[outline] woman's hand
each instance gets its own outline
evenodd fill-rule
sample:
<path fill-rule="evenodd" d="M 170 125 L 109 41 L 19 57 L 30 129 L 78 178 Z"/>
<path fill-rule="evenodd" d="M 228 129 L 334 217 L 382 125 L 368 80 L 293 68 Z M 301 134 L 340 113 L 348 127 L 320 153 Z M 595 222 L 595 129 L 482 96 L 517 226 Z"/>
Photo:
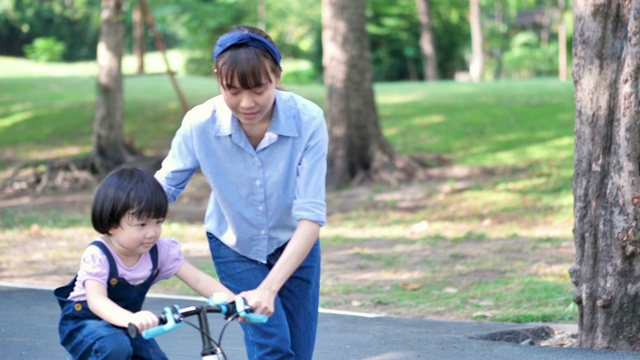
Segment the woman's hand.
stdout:
<path fill-rule="evenodd" d="M 269 317 L 273 314 L 275 307 L 275 294 L 267 291 L 262 290 L 258 289 L 242 292 L 237 296 L 244 298 L 247 304 L 252 308 L 254 313 L 263 314 Z"/>

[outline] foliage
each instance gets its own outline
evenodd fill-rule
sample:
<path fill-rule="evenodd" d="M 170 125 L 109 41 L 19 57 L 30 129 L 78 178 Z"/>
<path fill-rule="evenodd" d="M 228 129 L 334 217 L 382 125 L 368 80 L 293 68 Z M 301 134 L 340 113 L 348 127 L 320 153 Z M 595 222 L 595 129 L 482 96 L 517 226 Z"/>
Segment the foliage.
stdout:
<path fill-rule="evenodd" d="M 52 37 L 38 37 L 30 44 L 26 44 L 23 48 L 25 55 L 28 59 L 44 62 L 58 62 L 62 60 L 66 48 L 65 44 Z"/>
<path fill-rule="evenodd" d="M 96 46 L 99 29 L 100 2 L 86 0 L 54 1 L 24 0 L 3 0 L 0 6 L 0 45 L 0 55 L 6 55 L 19 56 L 23 54 L 23 46 L 31 43 L 36 39 L 42 37 L 53 37 L 67 46 L 62 60 L 71 61 L 95 58 Z"/>
<path fill-rule="evenodd" d="M 263 25 L 277 43 L 285 59 L 300 59 L 313 64 L 313 70 L 289 70 L 291 77 L 320 80 L 322 75 L 321 2 L 316 0 L 265 0 L 266 16 L 262 19 L 255 0 L 155 0 L 149 2 L 156 26 L 167 48 L 181 48 L 189 51 L 187 71 L 191 74 L 210 74 L 212 48 L 217 38 L 232 26 L 238 24 Z M 562 15 L 555 11 L 557 0 L 481 0 L 484 42 L 485 68 L 489 78 L 516 78 L 547 75 L 555 73 L 557 22 L 563 15 L 567 21 L 568 39 L 567 46 L 571 46 L 571 4 L 567 1 L 567 9 Z M 0 8 L 0 55 L 23 56 L 23 46 L 32 43 L 37 37 L 52 36 L 67 45 L 63 60 L 70 61 L 94 59 L 99 28 L 100 2 L 85 0 L 59 0 L 42 2 L 38 0 L 1 0 Z M 367 18 L 375 81 L 415 80 L 422 77 L 422 65 L 419 44 L 419 23 L 415 0 L 399 0 L 394 2 L 372 0 L 368 3 Z M 431 13 L 439 71 L 442 78 L 453 78 L 456 72 L 467 71 L 470 48 L 470 33 L 468 21 L 468 0 L 431 0 Z M 519 19 L 543 7 L 553 21 L 545 27 L 535 22 L 524 23 Z M 524 33 L 534 33 L 540 39 L 542 33 L 548 33 L 550 39 L 524 45 L 517 39 Z M 137 0 L 126 1 L 127 34 L 130 34 L 132 9 Z M 156 47 L 149 31 L 146 38 L 147 48 L 152 52 Z M 127 36 L 127 48 L 131 47 L 131 36 Z"/>
<path fill-rule="evenodd" d="M 531 31 L 524 31 L 515 35 L 512 39 L 510 48 L 503 56 L 503 74 L 510 78 L 526 78 L 552 75 L 556 73 L 558 54 L 558 47 L 557 42 L 553 43 L 546 47 L 542 47 L 537 34 Z"/>

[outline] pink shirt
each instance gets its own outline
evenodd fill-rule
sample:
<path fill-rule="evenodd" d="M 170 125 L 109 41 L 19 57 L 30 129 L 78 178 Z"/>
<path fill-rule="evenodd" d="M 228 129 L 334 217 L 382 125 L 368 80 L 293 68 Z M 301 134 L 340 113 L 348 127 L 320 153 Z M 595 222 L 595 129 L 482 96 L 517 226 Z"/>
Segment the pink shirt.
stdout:
<path fill-rule="evenodd" d="M 104 254 L 101 249 L 96 246 L 88 246 L 82 255 L 80 267 L 74 289 L 69 296 L 69 300 L 76 301 L 81 301 L 86 300 L 86 291 L 84 287 L 85 281 L 89 279 L 98 281 L 106 285 L 108 280 L 109 268 L 109 263 L 107 258 Z M 184 258 L 178 240 L 161 238 L 157 243 L 158 249 L 158 274 L 153 283 L 173 277 L 184 263 Z M 124 265 L 120 259 L 106 241 L 101 238 L 96 239 L 105 244 L 111 253 L 116 263 L 119 277 L 125 279 L 129 284 L 136 285 L 142 283 L 150 276 L 152 269 L 152 262 L 149 252 L 142 254 L 138 262 L 131 267 Z"/>

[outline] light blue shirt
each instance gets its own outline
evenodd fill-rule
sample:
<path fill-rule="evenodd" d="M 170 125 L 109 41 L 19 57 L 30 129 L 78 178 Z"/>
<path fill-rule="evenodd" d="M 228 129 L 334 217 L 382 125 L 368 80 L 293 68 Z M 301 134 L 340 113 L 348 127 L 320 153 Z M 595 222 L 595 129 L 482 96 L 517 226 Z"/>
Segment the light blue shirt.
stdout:
<path fill-rule="evenodd" d="M 265 263 L 268 255 L 291 239 L 299 221 L 305 219 L 324 225 L 326 218 L 326 204 L 325 199 L 328 140 L 327 126 L 322 109 L 310 101 L 291 93 L 277 90 L 271 122 L 261 143 L 254 149 L 235 117 L 219 95 L 195 107 L 187 113 L 171 144 L 171 148 L 160 169 L 155 176 L 164 188 L 170 202 L 174 202 L 185 188 L 196 170 L 200 169 L 212 188 L 205 216 L 205 229 L 241 255 Z"/>

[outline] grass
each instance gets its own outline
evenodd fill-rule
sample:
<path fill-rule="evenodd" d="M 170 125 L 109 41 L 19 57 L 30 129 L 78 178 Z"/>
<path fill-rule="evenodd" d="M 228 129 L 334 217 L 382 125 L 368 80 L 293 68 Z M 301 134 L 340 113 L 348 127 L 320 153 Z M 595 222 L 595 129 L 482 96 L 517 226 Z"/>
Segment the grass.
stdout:
<path fill-rule="evenodd" d="M 322 231 L 323 252 L 345 258 L 328 259 L 322 286 L 322 306 L 379 312 L 406 316 L 433 317 L 518 322 L 545 321 L 566 322 L 576 320 L 576 309 L 571 300 L 573 289 L 566 272 L 572 258 L 573 90 L 571 82 L 560 83 L 555 78 L 475 84 L 444 81 L 432 83 L 381 83 L 374 86 L 383 133 L 397 151 L 406 154 L 442 154 L 456 166 L 494 168 L 498 174 L 469 185 L 462 179 L 451 179 L 442 184 L 427 182 L 411 189 L 418 206 L 406 206 L 404 198 L 388 196 L 399 191 L 377 183 L 366 189 L 366 197 L 347 211 L 335 211 Z M 21 163 L 84 155 L 91 150 L 92 119 L 95 99 L 95 63 L 41 64 L 20 59 L 0 58 L 0 178 Z M 182 116 L 182 108 L 167 76 L 134 76 L 132 59 L 126 58 L 123 67 L 125 74 L 125 132 L 138 147 L 155 154 L 165 153 Z M 0 207 L 0 242 L 30 237 L 36 223 L 40 232 L 57 239 L 67 239 L 71 233 L 91 234 L 86 208 L 58 211 L 34 207 Z M 170 52 L 170 60 L 179 74 L 178 80 L 191 106 L 217 93 L 215 79 L 183 75 L 180 52 Z M 168 220 L 164 235 L 185 239 L 186 246 L 201 240 L 201 224 Z M 323 86 L 286 84 L 289 89 L 325 106 Z M 161 58 L 156 53 L 148 58 L 148 71 L 163 71 Z M 181 293 L 189 293 L 176 282 L 166 282 L 164 290 Z M 199 267 L 213 274 L 209 257 L 198 258 Z M 0 270 L 3 266 L 2 253 L 11 251 L 0 246 Z M 57 253 L 52 252 L 50 260 L 55 262 Z"/>

